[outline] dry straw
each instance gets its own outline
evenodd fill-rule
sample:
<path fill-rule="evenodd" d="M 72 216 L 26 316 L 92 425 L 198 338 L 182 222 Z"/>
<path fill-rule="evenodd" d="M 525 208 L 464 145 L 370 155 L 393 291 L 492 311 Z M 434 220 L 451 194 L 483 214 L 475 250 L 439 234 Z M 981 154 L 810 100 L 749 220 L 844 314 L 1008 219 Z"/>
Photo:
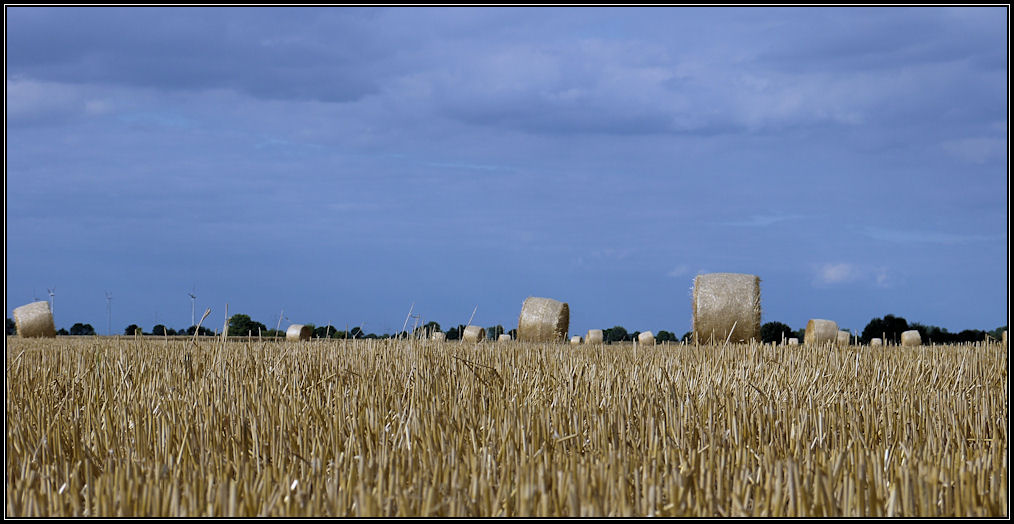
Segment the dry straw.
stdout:
<path fill-rule="evenodd" d="M 650 330 L 639 334 L 637 338 L 638 338 L 638 345 L 655 345 L 655 339 L 653 334 Z"/>
<path fill-rule="evenodd" d="M 567 340 L 569 325 L 569 307 L 567 303 L 547 298 L 529 297 L 524 301 L 519 320 L 517 336 L 518 341 L 549 342 L 561 342 Z"/>
<path fill-rule="evenodd" d="M 909 330 L 901 333 L 901 346 L 918 346 L 922 344 L 921 336 L 918 330 Z"/>
<path fill-rule="evenodd" d="M 843 330 L 839 330 L 837 334 L 837 344 L 840 346 L 846 346 L 846 347 L 850 345 L 851 335 L 848 331 Z"/>
<path fill-rule="evenodd" d="M 56 332 L 52 315 L 48 301 L 38 301 L 14 309 L 13 313 L 16 325 L 16 329 L 19 336 L 27 338 L 34 337 L 56 337 Z"/>
<path fill-rule="evenodd" d="M 500 334 L 498 338 L 498 342 L 508 342 L 512 341 L 512 339 L 511 335 L 504 333 Z"/>
<path fill-rule="evenodd" d="M 808 345 L 821 345 L 827 343 L 836 343 L 839 331 L 837 323 L 834 321 L 822 319 L 810 319 L 805 330 L 804 342 Z"/>
<path fill-rule="evenodd" d="M 296 341 L 309 340 L 312 335 L 312 330 L 308 325 L 293 324 L 289 326 L 286 332 L 286 339 L 289 340 Z"/>
<path fill-rule="evenodd" d="M 799 345 L 799 339 L 794 337 L 792 338 L 788 338 L 787 341 L 787 345 L 794 346 Z"/>
<path fill-rule="evenodd" d="M 588 331 L 585 340 L 585 344 L 602 344 L 604 338 L 603 334 L 603 330 L 599 329 L 593 329 Z"/>
<path fill-rule="evenodd" d="M 693 323 L 694 335 L 698 343 L 747 342 L 760 339 L 761 314 L 759 277 L 755 275 L 728 273 L 713 273 L 696 276 L 693 295 Z"/>
<path fill-rule="evenodd" d="M 570 344 L 573 345 L 580 345 L 582 342 L 582 337 L 577 335 L 570 337 Z"/>
<path fill-rule="evenodd" d="M 883 344 L 882 339 L 880 338 L 872 338 L 870 341 L 870 345 L 871 347 L 875 347 L 882 346 Z"/>
<path fill-rule="evenodd" d="M 479 342 L 485 339 L 485 332 L 484 328 L 477 326 L 470 325 L 465 327 L 464 332 L 463 330 L 462 340 L 466 342 L 472 342 L 474 343 Z"/>
<path fill-rule="evenodd" d="M 446 340 L 446 334 L 438 331 L 439 332 L 434 332 L 431 337 L 433 341 L 435 341 L 442 342 Z"/>

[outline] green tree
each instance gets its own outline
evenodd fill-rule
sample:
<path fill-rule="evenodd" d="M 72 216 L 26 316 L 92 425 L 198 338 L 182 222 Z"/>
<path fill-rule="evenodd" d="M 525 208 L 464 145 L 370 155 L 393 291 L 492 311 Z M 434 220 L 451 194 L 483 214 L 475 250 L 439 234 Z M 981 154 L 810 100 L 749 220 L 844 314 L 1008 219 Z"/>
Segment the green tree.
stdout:
<path fill-rule="evenodd" d="M 131 324 L 125 328 L 124 331 L 124 335 L 133 336 L 136 334 L 137 330 L 138 330 L 142 329 L 136 324 Z"/>
<path fill-rule="evenodd" d="M 864 329 L 862 333 L 861 338 L 864 344 L 869 344 L 873 338 L 886 338 L 883 343 L 892 342 L 897 343 L 900 339 L 901 333 L 909 329 L 908 322 L 902 317 L 896 317 L 893 315 L 889 314 L 881 318 L 875 318 L 870 321 Z"/>
<path fill-rule="evenodd" d="M 202 326 L 199 327 L 195 325 L 193 325 L 186 329 L 186 334 L 192 336 L 197 332 L 198 336 L 211 336 L 215 335 L 214 331 L 206 327 Z"/>
<path fill-rule="evenodd" d="M 166 326 L 160 324 L 154 325 L 151 331 L 152 335 L 160 336 L 164 336 L 169 334 Z"/>
<path fill-rule="evenodd" d="M 795 332 L 786 324 L 774 321 L 766 323 L 761 326 L 761 339 L 763 343 L 769 343 L 774 342 L 781 343 L 785 339 L 792 338 L 795 336 Z"/>
<path fill-rule="evenodd" d="M 630 340 L 630 336 L 625 328 L 621 326 L 614 326 L 613 328 L 603 329 L 603 338 L 606 343 L 612 343 L 626 340 Z"/>
<path fill-rule="evenodd" d="M 16 323 L 12 319 L 8 318 L 6 320 L 6 335 L 17 335 L 16 327 Z"/>
<path fill-rule="evenodd" d="M 671 332 L 664 330 L 660 330 L 655 338 L 657 342 L 678 342 L 678 340 L 673 332 Z"/>
<path fill-rule="evenodd" d="M 681 342 L 686 343 L 684 344 L 689 344 L 693 343 L 693 331 L 689 331 L 685 333 L 684 333 L 682 337 L 680 338 Z"/>
<path fill-rule="evenodd" d="M 497 340 L 500 335 L 506 333 L 502 325 L 497 325 L 485 328 L 487 339 L 492 340 Z"/>
<path fill-rule="evenodd" d="M 70 334 L 65 328 L 59 328 L 61 329 L 57 330 L 57 335 L 60 336 L 66 336 Z"/>
<path fill-rule="evenodd" d="M 75 336 L 88 336 L 95 335 L 95 331 L 93 327 L 89 324 L 76 323 L 70 328 L 69 334 Z"/>
<path fill-rule="evenodd" d="M 230 317 L 228 327 L 228 336 L 242 336 L 255 335 L 267 331 L 267 327 L 262 323 L 254 321 L 246 314 L 236 314 Z"/>

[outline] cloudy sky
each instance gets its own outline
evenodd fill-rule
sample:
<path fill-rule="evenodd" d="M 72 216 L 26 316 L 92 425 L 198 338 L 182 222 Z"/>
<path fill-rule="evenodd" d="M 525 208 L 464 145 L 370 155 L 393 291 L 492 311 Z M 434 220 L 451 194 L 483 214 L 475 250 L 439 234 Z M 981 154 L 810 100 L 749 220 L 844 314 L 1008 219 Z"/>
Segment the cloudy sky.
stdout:
<path fill-rule="evenodd" d="M 7 313 L 54 290 L 57 327 L 86 321 L 105 334 L 109 303 L 114 334 L 130 324 L 190 326 L 192 290 L 214 329 L 223 325 L 225 306 L 270 326 L 297 322 L 357 326 L 376 333 L 399 331 L 409 310 L 446 327 L 460 323 L 515 326 L 524 298 L 543 295 L 570 303 L 572 333 L 613 326 L 681 334 L 691 329 L 691 288 L 698 273 L 735 272 L 761 276 L 763 322 L 780 321 L 801 329 L 811 317 L 837 320 L 841 327 L 860 331 L 871 318 L 891 314 L 951 329 L 994 329 L 1008 319 L 1008 7 L 960 8 L 315 8 L 6 7 L 5 283 Z"/>

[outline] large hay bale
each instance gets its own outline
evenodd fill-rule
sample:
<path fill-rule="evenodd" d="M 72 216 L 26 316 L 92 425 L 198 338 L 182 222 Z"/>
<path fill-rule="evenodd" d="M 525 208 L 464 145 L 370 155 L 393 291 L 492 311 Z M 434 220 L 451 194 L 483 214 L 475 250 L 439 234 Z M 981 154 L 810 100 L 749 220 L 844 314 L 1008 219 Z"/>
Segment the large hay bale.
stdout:
<path fill-rule="evenodd" d="M 48 301 L 38 301 L 15 308 L 13 312 L 17 332 L 20 337 L 30 338 L 37 337 L 56 337 L 56 330 Z"/>
<path fill-rule="evenodd" d="M 916 330 L 909 330 L 901 333 L 901 346 L 917 346 L 922 345 L 921 334 Z"/>
<path fill-rule="evenodd" d="M 446 340 L 446 334 L 442 332 L 437 331 L 437 332 L 432 333 L 431 338 L 433 341 L 442 342 Z"/>
<path fill-rule="evenodd" d="M 585 344 L 602 344 L 604 339 L 603 330 L 599 329 L 593 329 L 588 331 L 585 340 Z"/>
<path fill-rule="evenodd" d="M 309 340 L 311 338 L 313 331 L 310 326 L 297 324 L 291 324 L 286 331 L 286 340 L 297 341 Z"/>
<path fill-rule="evenodd" d="M 830 320 L 820 319 L 810 319 L 805 330 L 804 343 L 808 345 L 821 345 L 827 343 L 836 343 L 839 330 L 836 322 Z"/>
<path fill-rule="evenodd" d="M 638 345 L 655 345 L 655 339 L 651 331 L 646 331 L 640 333 L 637 338 Z"/>
<path fill-rule="evenodd" d="M 872 338 L 870 341 L 870 346 L 873 347 L 878 347 L 883 345 L 882 340 L 881 338 Z"/>
<path fill-rule="evenodd" d="M 693 298 L 693 332 L 698 343 L 748 342 L 752 340 L 760 340 L 761 315 L 759 278 L 755 275 L 728 273 L 699 274 L 695 279 Z"/>
<path fill-rule="evenodd" d="M 851 334 L 847 331 L 843 330 L 839 330 L 837 334 L 837 345 L 846 347 L 849 346 L 851 341 Z"/>
<path fill-rule="evenodd" d="M 498 342 L 508 342 L 512 341 L 512 339 L 511 335 L 504 333 L 500 334 L 498 338 Z"/>
<path fill-rule="evenodd" d="M 570 337 L 570 344 L 573 345 L 580 345 L 582 342 L 582 337 L 577 335 Z"/>
<path fill-rule="evenodd" d="M 794 346 L 799 345 L 799 339 L 795 337 L 791 338 L 787 338 L 787 345 Z"/>
<path fill-rule="evenodd" d="M 469 325 L 464 328 L 461 339 L 465 342 L 470 342 L 475 343 L 483 341 L 486 337 L 484 328 L 477 326 Z"/>
<path fill-rule="evenodd" d="M 547 342 L 561 342 L 567 340 L 569 325 L 569 307 L 567 303 L 547 298 L 529 297 L 524 301 L 519 320 L 517 335 L 518 341 Z"/>

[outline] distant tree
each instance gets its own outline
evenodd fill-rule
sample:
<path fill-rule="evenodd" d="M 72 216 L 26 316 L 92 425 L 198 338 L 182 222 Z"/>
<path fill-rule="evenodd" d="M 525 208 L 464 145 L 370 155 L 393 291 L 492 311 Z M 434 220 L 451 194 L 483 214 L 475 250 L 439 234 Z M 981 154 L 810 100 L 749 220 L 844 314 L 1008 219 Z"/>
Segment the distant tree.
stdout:
<path fill-rule="evenodd" d="M 997 328 L 993 330 L 988 332 L 988 333 L 993 339 L 998 341 L 1002 340 L 1002 336 L 1003 332 L 1007 330 L 1007 325 L 997 327 Z"/>
<path fill-rule="evenodd" d="M 517 329 L 515 328 L 510 330 L 506 333 L 510 335 L 512 340 L 517 340 Z"/>
<path fill-rule="evenodd" d="M 17 335 L 16 327 L 16 323 L 12 319 L 8 318 L 6 320 L 6 335 Z"/>
<path fill-rule="evenodd" d="M 761 339 L 763 343 L 769 343 L 774 342 L 781 343 L 783 339 L 791 338 L 795 336 L 794 330 L 787 325 L 780 322 L 774 321 L 766 323 L 761 326 Z"/>
<path fill-rule="evenodd" d="M 211 336 L 216 335 L 214 331 L 208 328 L 203 326 L 199 327 L 195 325 L 193 325 L 186 329 L 186 334 L 192 336 L 196 333 L 200 336 Z"/>
<path fill-rule="evenodd" d="M 631 340 L 629 335 L 624 327 L 620 326 L 614 326 L 613 328 L 603 329 L 603 338 L 605 342 L 610 343 L 618 342 L 626 340 Z"/>
<path fill-rule="evenodd" d="M 870 321 L 864 329 L 862 333 L 861 338 L 864 344 L 868 344 L 874 338 L 881 338 L 886 337 L 885 343 L 889 342 L 893 342 L 897 343 L 900 339 L 901 333 L 909 329 L 908 322 L 902 317 L 896 317 L 893 315 L 889 314 L 881 318 L 875 318 Z"/>
<path fill-rule="evenodd" d="M 329 324 L 327 325 L 314 328 L 313 333 L 314 338 L 337 338 L 338 330 L 333 326 Z"/>
<path fill-rule="evenodd" d="M 135 335 L 137 330 L 142 329 L 136 324 L 131 324 L 125 328 L 124 331 L 124 335 L 133 336 Z"/>
<path fill-rule="evenodd" d="M 57 335 L 62 336 L 66 336 L 70 334 L 65 328 L 59 328 L 61 329 L 57 330 Z"/>
<path fill-rule="evenodd" d="M 267 331 L 267 327 L 262 323 L 254 321 L 246 314 L 236 314 L 230 317 L 228 327 L 228 336 L 242 336 L 255 335 L 260 332 Z"/>
<path fill-rule="evenodd" d="M 160 336 L 164 336 L 169 334 L 165 325 L 158 324 L 153 327 L 151 331 L 152 335 Z"/>
<path fill-rule="evenodd" d="M 361 328 L 357 326 L 351 329 L 348 334 L 348 338 L 351 339 L 365 338 L 364 334 Z"/>
<path fill-rule="evenodd" d="M 664 330 L 660 330 L 655 338 L 656 342 L 679 342 L 674 333 Z"/>
<path fill-rule="evenodd" d="M 459 340 L 459 332 L 457 327 L 452 327 L 446 331 L 446 340 Z"/>
<path fill-rule="evenodd" d="M 684 343 L 689 344 L 693 343 L 693 331 L 689 331 L 685 333 L 684 333 L 682 337 L 680 337 L 680 340 Z"/>
<path fill-rule="evenodd" d="M 502 325 L 497 325 L 485 328 L 485 332 L 488 339 L 493 340 L 497 340 L 500 335 L 506 333 Z"/>
<path fill-rule="evenodd" d="M 70 328 L 69 334 L 75 336 L 88 336 L 95 335 L 95 331 L 93 327 L 89 324 L 76 323 Z"/>

